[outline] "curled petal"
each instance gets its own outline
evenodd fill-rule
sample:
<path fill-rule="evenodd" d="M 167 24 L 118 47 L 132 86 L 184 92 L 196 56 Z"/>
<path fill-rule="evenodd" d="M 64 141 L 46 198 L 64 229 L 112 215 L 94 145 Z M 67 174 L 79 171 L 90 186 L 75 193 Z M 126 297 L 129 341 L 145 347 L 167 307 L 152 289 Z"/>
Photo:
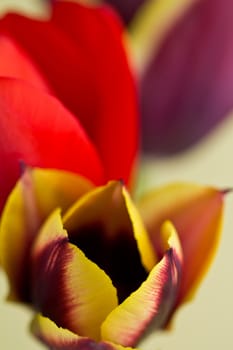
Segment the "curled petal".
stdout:
<path fill-rule="evenodd" d="M 1 110 L 0 127 L 1 131 L 0 148 L 0 157 L 1 161 L 4 166 L 1 170 L 0 177 L 1 198 L 0 199 L 0 210 L 1 210 L 7 196 L 14 185 L 20 174 L 19 160 L 30 166 L 39 166 L 45 168 L 50 168 L 61 169 L 78 173 L 87 177 L 96 183 L 103 181 L 103 169 L 95 149 L 87 137 L 81 126 L 75 118 L 63 107 L 61 103 L 50 95 L 45 93 L 22 81 L 13 79 L 0 78 L 0 100 Z"/>
<path fill-rule="evenodd" d="M 44 315 L 55 321 L 58 326 L 68 329 L 82 336 L 89 336 L 96 341 L 100 341 L 100 325 L 112 309 L 116 307 L 118 303 L 115 289 L 112 285 L 110 278 L 94 263 L 87 258 L 80 249 L 69 243 L 67 234 L 62 225 L 60 213 L 57 209 L 48 219 L 43 226 L 34 244 L 32 252 L 32 266 L 31 273 L 33 305 Z"/>
<path fill-rule="evenodd" d="M 179 295 L 179 302 L 189 298 L 195 290 L 199 282 L 207 269 L 214 254 L 219 238 L 222 218 L 223 202 L 223 193 L 214 188 L 189 184 L 184 184 L 178 183 L 165 186 L 149 194 L 142 199 L 138 207 L 155 248 L 160 256 L 162 251 L 159 230 L 161 223 L 165 220 L 170 220 L 174 225 L 177 230 L 183 251 L 184 257 L 184 266 L 181 287 Z"/>
<path fill-rule="evenodd" d="M 58 206 L 64 211 L 80 197 L 84 193 L 88 191 L 92 186 L 89 181 L 73 174 L 60 171 L 51 170 L 33 169 L 27 168 L 10 195 L 3 211 L 0 226 L 0 259 L 2 266 L 7 274 L 10 285 L 9 299 L 25 301 L 29 301 L 29 266 L 30 266 L 28 253 L 39 228 L 41 224 L 50 213 Z"/>
<path fill-rule="evenodd" d="M 61 1 L 56 1 L 53 5 L 52 17 L 50 21 L 39 21 L 14 14 L 9 14 L 0 21 L 0 30 L 13 37 L 35 63 L 47 79 L 56 95 L 79 119 L 90 138 L 94 143 L 103 162 L 107 178 L 112 179 L 123 178 L 128 183 L 137 153 L 138 127 L 138 110 L 135 84 L 128 64 L 123 42 L 123 32 L 120 24 L 112 12 L 104 7 L 86 7 L 76 3 Z M 73 155 L 80 152 L 73 151 Z"/>
<path fill-rule="evenodd" d="M 109 314 L 102 326 L 102 337 L 107 340 L 119 343 L 125 346 L 132 346 L 137 343 L 147 328 L 151 323 L 154 330 L 165 325 L 175 304 L 180 284 L 182 264 L 182 254 L 178 238 L 175 230 L 171 223 L 167 222 L 162 226 L 162 238 L 166 250 L 162 259 L 152 270 L 144 283 L 121 304 Z"/>
<path fill-rule="evenodd" d="M 138 287 L 146 277 L 147 273 L 155 259 L 151 246 L 140 218 L 130 199 L 124 187 L 120 181 L 112 181 L 105 186 L 95 189 L 84 196 L 71 207 L 64 216 L 64 226 L 69 233 L 69 237 L 72 242 L 85 252 L 86 255 L 106 272 L 111 278 L 118 291 L 119 300 L 122 300 Z M 143 258 L 141 259 L 140 252 L 145 247 Z M 144 256 L 148 252 L 148 257 Z M 145 263 L 143 266 L 141 260 Z"/>
<path fill-rule="evenodd" d="M 97 343 L 91 339 L 86 337 L 82 337 L 66 329 L 61 328 L 56 325 L 53 321 L 38 314 L 34 319 L 31 325 L 31 330 L 34 335 L 45 344 L 50 348 L 57 350 L 131 350 L 131 348 L 127 348 L 108 342 L 102 342 Z"/>

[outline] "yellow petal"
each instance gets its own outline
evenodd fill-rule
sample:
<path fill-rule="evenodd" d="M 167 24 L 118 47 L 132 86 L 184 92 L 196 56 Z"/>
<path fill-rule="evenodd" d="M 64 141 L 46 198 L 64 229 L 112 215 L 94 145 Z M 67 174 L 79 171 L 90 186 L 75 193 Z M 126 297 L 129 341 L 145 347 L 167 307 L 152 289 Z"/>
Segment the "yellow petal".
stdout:
<path fill-rule="evenodd" d="M 139 204 L 139 209 L 154 246 L 159 254 L 161 246 L 159 231 L 162 222 L 169 219 L 173 223 L 179 235 L 180 240 L 184 256 L 184 268 L 180 293 L 179 298 L 180 302 L 189 298 L 196 289 L 198 284 L 206 271 L 211 261 L 217 246 L 219 239 L 222 219 L 223 201 L 223 193 L 213 188 L 199 185 L 178 183 L 162 187 L 144 197 Z"/>
<path fill-rule="evenodd" d="M 177 300 L 177 294 L 179 289 L 180 283 L 182 263 L 182 255 L 178 237 L 174 228 L 171 223 L 165 222 L 161 229 L 164 242 L 164 247 L 166 250 L 162 259 L 152 270 L 144 283 L 121 304 L 109 314 L 102 326 L 102 338 L 113 342 L 117 342 L 125 346 L 132 346 L 138 342 L 149 325 L 153 322 L 153 330 L 160 328 L 166 324 Z"/>
<path fill-rule="evenodd" d="M 64 212 L 76 199 L 92 188 L 92 185 L 88 181 L 81 177 L 61 171 L 36 169 L 30 169 L 28 168 L 18 182 L 8 198 L 6 205 L 3 211 L 0 226 L 0 260 L 2 265 L 8 276 L 10 286 L 9 299 L 20 300 L 27 301 L 28 297 L 27 293 L 28 269 L 28 252 L 39 227 L 48 214 L 57 207 L 61 207 Z"/>
<path fill-rule="evenodd" d="M 32 265 L 31 280 L 33 292 L 33 301 L 37 308 L 46 316 L 54 320 L 58 325 L 82 336 L 88 336 L 95 340 L 100 340 L 100 326 L 110 311 L 116 307 L 118 303 L 116 292 L 109 277 L 97 265 L 86 258 L 82 251 L 75 246 L 69 243 L 67 233 L 63 228 L 60 213 L 57 209 L 48 219 L 43 226 L 34 244 L 32 251 Z"/>
<path fill-rule="evenodd" d="M 87 337 L 82 337 L 66 329 L 61 328 L 56 325 L 53 321 L 38 314 L 32 322 L 31 326 L 31 330 L 34 335 L 46 345 L 50 348 L 54 350 L 116 350 L 131 350 L 131 348 L 127 348 L 108 342 L 103 342 L 97 343 L 91 339 Z"/>
<path fill-rule="evenodd" d="M 142 219 L 137 209 L 131 199 L 130 196 L 125 187 L 124 187 L 122 191 L 126 204 L 129 214 L 130 220 L 131 218 L 134 234 L 144 267 L 149 271 L 154 267 L 157 261 L 156 253 L 149 238 L 148 234 L 146 230 L 142 221 Z"/>

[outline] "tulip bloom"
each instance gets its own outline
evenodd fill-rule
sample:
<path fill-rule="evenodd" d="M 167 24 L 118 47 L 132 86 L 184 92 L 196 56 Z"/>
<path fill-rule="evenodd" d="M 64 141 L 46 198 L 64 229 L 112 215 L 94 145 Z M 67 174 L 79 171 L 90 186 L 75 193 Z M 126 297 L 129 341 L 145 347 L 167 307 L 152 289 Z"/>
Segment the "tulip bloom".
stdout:
<path fill-rule="evenodd" d="M 155 330 L 167 325 L 178 305 L 189 298 L 207 267 L 218 239 L 221 220 L 223 193 L 215 189 L 187 184 L 175 184 L 160 189 L 150 194 L 140 201 L 137 209 L 125 187 L 121 181 L 112 181 L 102 187 L 95 187 L 86 179 L 76 175 L 53 170 L 27 169 L 9 196 L 3 212 L 0 228 L 0 260 L 9 280 L 10 290 L 8 299 L 29 304 L 39 313 L 32 322 L 32 332 L 50 348 L 57 349 L 102 349 L 111 350 L 130 349 L 137 345 L 149 326 Z M 170 223 L 171 219 L 176 228 Z"/>

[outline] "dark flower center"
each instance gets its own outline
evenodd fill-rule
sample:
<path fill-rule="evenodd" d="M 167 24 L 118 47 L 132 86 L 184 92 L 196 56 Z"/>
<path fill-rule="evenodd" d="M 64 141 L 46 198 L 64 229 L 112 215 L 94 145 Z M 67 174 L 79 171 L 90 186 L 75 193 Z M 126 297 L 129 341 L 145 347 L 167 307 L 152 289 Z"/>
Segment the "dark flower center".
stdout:
<path fill-rule="evenodd" d="M 140 286 L 140 284 L 147 278 L 147 273 L 142 265 L 136 242 L 132 234 L 125 229 L 120 230 L 113 236 L 107 234 L 103 223 L 97 222 L 90 225 L 79 228 L 73 232 L 69 232 L 69 240 L 83 251 L 88 258 L 94 262 L 107 273 L 112 280 L 113 284 L 117 289 L 119 302 L 121 302 Z"/>

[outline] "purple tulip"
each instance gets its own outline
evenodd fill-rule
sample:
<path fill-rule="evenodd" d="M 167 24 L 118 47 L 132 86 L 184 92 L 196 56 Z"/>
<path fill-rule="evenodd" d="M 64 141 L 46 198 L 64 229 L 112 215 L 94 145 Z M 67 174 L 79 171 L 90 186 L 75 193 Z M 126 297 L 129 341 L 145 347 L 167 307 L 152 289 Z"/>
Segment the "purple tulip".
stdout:
<path fill-rule="evenodd" d="M 163 41 L 159 49 L 151 60 L 145 71 L 140 85 L 143 138 L 144 151 L 160 154 L 169 154 L 184 150 L 195 143 L 204 136 L 224 118 L 233 107 L 233 0 L 200 0 L 195 2 L 169 32 Z"/>

